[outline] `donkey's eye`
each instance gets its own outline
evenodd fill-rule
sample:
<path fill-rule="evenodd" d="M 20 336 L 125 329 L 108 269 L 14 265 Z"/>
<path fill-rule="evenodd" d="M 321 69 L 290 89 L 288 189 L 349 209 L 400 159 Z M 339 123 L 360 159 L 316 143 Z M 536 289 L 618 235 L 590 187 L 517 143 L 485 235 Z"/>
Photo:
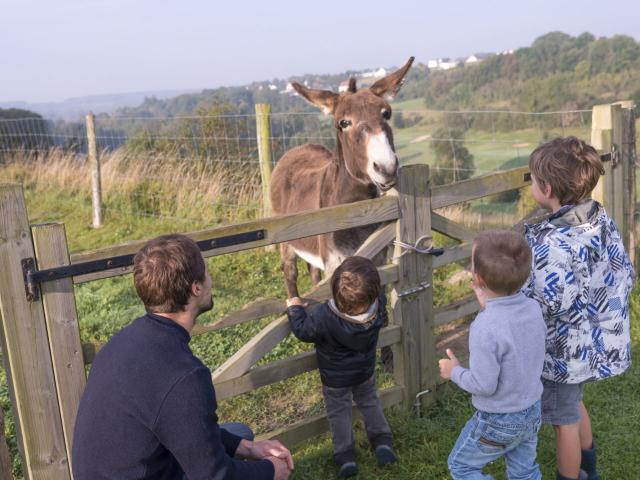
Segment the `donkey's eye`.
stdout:
<path fill-rule="evenodd" d="M 381 113 L 382 113 L 382 115 L 385 120 L 389 120 L 391 117 L 391 111 L 386 109 L 383 109 Z"/>
<path fill-rule="evenodd" d="M 352 122 L 349 120 L 343 119 L 339 121 L 339 126 L 341 129 L 345 129 L 352 125 Z"/>

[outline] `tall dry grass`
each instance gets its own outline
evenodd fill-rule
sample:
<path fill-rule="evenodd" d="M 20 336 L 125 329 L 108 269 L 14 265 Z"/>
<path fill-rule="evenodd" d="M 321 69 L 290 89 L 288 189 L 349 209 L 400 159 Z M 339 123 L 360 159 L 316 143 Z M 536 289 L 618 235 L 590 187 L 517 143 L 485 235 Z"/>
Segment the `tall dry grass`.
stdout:
<path fill-rule="evenodd" d="M 262 201 L 259 171 L 257 165 L 236 163 L 226 164 L 213 161 L 187 160 L 175 156 L 126 152 L 121 149 L 111 152 L 104 152 L 101 156 L 101 179 L 103 199 L 107 208 L 118 209 L 145 215 L 172 216 L 197 219 L 206 218 L 207 209 L 215 210 L 218 219 L 222 209 L 228 213 L 228 218 L 234 218 L 235 213 L 242 217 L 258 211 Z M 56 190 L 69 194 L 89 198 L 91 194 L 91 173 L 86 158 L 65 150 L 53 150 L 47 153 L 17 153 L 0 164 L 0 181 L 23 183 L 25 187 L 38 192 Z"/>

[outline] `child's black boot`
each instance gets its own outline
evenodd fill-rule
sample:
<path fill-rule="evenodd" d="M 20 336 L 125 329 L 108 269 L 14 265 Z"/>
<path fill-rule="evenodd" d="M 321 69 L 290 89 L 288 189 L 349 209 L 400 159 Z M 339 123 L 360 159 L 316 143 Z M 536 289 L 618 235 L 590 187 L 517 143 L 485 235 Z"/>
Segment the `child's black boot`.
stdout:
<path fill-rule="evenodd" d="M 599 480 L 600 478 L 596 470 L 596 446 L 594 441 L 590 450 L 581 450 L 582 456 L 581 465 L 580 467 L 582 472 L 583 472 L 587 475 L 580 478 L 587 480 Z"/>

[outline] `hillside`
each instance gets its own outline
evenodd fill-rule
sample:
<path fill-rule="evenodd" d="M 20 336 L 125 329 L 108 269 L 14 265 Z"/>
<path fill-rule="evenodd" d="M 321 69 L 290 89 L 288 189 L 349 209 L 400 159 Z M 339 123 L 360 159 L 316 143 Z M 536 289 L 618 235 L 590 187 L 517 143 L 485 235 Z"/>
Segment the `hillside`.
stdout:
<path fill-rule="evenodd" d="M 398 103 L 417 99 L 410 104 L 416 109 L 422 108 L 454 110 L 461 109 L 505 109 L 527 111 L 565 110 L 589 108 L 595 103 L 615 101 L 621 98 L 634 98 L 640 104 L 640 44 L 630 36 L 618 35 L 608 38 L 597 38 L 588 32 L 575 37 L 559 32 L 551 32 L 536 39 L 531 46 L 519 49 L 511 53 L 489 55 L 483 61 L 473 64 L 463 64 L 446 71 L 432 70 L 419 63 L 414 66 L 397 98 Z M 224 103 L 233 106 L 237 113 L 252 113 L 254 103 L 271 103 L 274 111 L 308 111 L 313 108 L 297 98 L 281 92 L 289 81 L 305 81 L 313 87 L 336 90 L 340 82 L 360 72 L 344 72 L 332 75 L 306 75 L 285 80 L 275 79 L 270 82 L 255 82 L 247 86 L 218 88 L 167 99 L 148 98 L 138 107 L 120 109 L 117 114 L 129 116 L 168 116 L 192 113 L 200 109 L 208 110 L 214 103 Z"/>

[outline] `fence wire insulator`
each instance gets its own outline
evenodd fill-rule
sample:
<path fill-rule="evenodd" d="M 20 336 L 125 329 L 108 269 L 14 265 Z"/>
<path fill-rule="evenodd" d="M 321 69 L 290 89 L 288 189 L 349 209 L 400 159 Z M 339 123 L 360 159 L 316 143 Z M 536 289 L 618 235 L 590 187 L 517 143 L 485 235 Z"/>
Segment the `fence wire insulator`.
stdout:
<path fill-rule="evenodd" d="M 431 244 L 432 237 L 429 235 L 425 235 L 418 238 L 414 244 L 407 243 L 399 240 L 394 240 L 394 245 L 401 247 L 403 251 L 396 259 L 401 257 L 409 252 L 414 252 L 422 254 L 428 254 L 436 256 L 442 255 L 444 252 L 444 248 L 433 247 Z M 428 242 L 429 246 L 428 247 L 422 246 L 423 242 Z"/>

